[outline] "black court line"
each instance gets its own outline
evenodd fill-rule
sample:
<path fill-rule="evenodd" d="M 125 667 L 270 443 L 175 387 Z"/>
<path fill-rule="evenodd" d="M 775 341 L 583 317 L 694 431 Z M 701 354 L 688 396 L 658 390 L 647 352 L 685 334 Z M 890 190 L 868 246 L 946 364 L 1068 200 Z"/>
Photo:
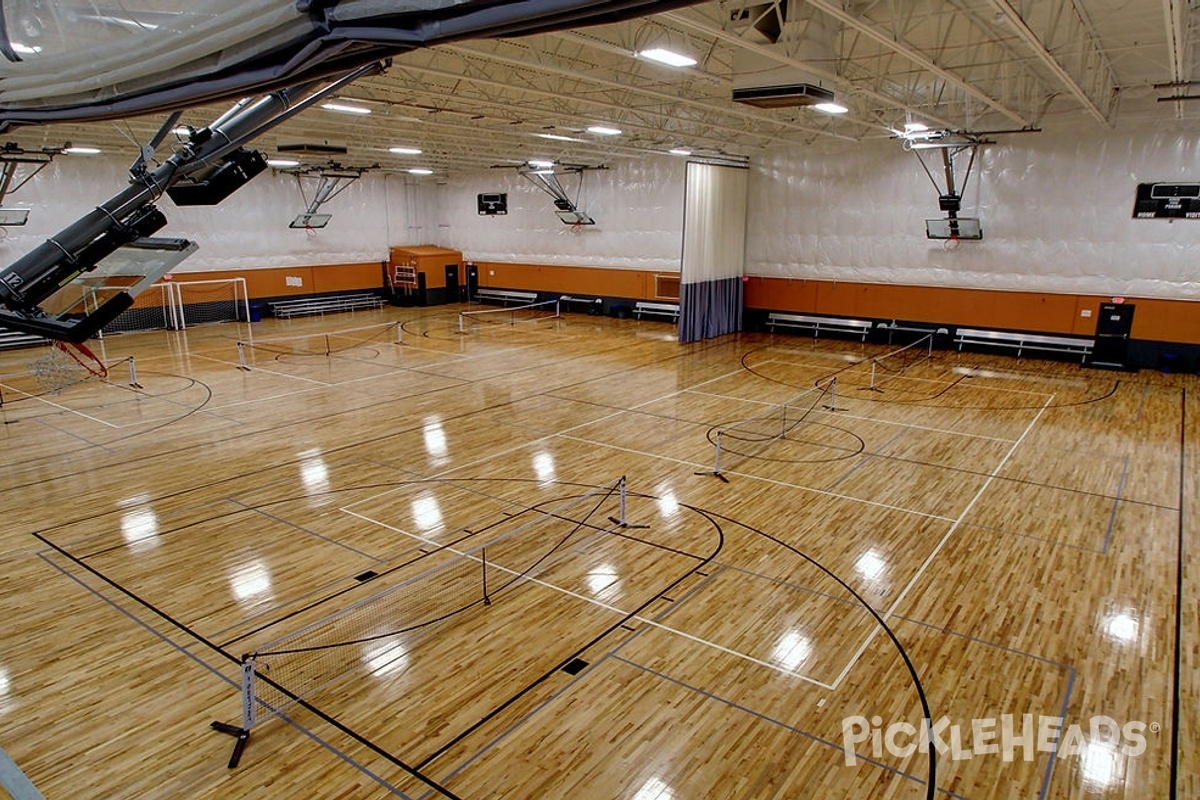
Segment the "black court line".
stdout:
<path fill-rule="evenodd" d="M 399 758 L 307 701 L 291 692 L 264 674 L 256 672 L 256 679 L 273 687 L 302 707 L 373 752 L 451 800 L 463 800 L 456 795 Z M 216 644 L 189 626 L 183 623 L 106 575 L 44 537 L 35 531 L 33 536 L 58 553 L 140 605 L 223 657 L 240 667 L 241 659 Z"/>
<path fill-rule="evenodd" d="M 190 646 L 183 646 L 161 633 L 116 602 L 105 596 L 70 572 L 54 562 L 44 553 L 38 553 L 37 557 L 65 576 L 157 638 L 164 642 L 184 656 L 239 692 L 240 688 L 238 682 L 223 674 L 191 651 Z M 278 716 L 299 731 L 345 762 L 364 774 L 393 794 L 407 798 L 400 790 L 305 726 L 299 723 L 286 714 L 280 712 Z"/>
<path fill-rule="evenodd" d="M 697 352 L 718 348 L 714 345 L 695 350 L 691 350 L 649 360 L 643 363 L 593 376 L 558 387 L 553 390 L 558 391 L 598 381 L 609 380 L 647 367 L 688 360 Z M 197 490 L 245 480 L 266 470 L 297 465 L 302 460 L 297 458 L 278 463 L 160 495 L 160 500 Z M 546 392 L 532 392 L 525 396 L 466 411 L 443 419 L 443 424 L 455 420 L 476 418 L 482 414 L 509 406 L 526 399 L 550 394 Z M 384 436 L 349 443 L 327 450 L 326 455 L 334 454 L 367 444 L 395 439 L 423 430 L 423 423 L 416 423 L 410 427 L 394 431 Z M 172 450 L 161 450 L 126 460 L 123 466 L 159 459 L 168 459 L 181 453 L 192 454 L 194 449 L 190 446 L 184 445 Z M 381 399 L 376 402 L 341 412 L 326 413 L 319 416 L 322 422 L 341 416 L 365 412 L 375 408 L 395 406 L 393 399 Z M 253 431 L 251 435 L 264 435 L 312 425 L 313 418 L 291 419 L 284 424 Z M 627 349 L 629 344 L 621 339 L 613 347 L 569 357 L 555 363 L 556 365 Z M 493 379 L 498 376 L 491 376 L 474 380 L 466 380 L 454 386 L 427 390 L 405 398 L 410 399 L 452 390 Z M 40 478 L 0 489 L 0 494 L 42 484 L 47 478 Z M 46 461 L 62 460 L 63 454 L 53 454 L 13 465 L 25 467 Z M 62 479 L 86 475 L 93 471 L 93 467 L 57 474 L 53 478 Z M 545 365 L 539 364 L 504 373 L 511 374 L 545 369 Z M 88 515 L 54 527 L 60 527 L 93 519 L 96 515 Z M 208 447 L 217 449 L 221 443 L 230 439 L 221 439 L 209 443 Z M 211 388 L 199 380 L 187 378 L 208 389 L 209 399 L 212 394 Z M 246 432 L 237 432 L 236 438 L 246 437 Z M 133 435 L 142 435 L 157 429 L 157 427 Z M 203 405 L 188 414 L 201 410 L 207 401 Z M 176 420 L 184 419 L 187 413 Z"/>
<path fill-rule="evenodd" d="M 1170 799 L 1175 800 L 1179 797 L 1180 699 L 1181 692 L 1180 688 L 1182 653 L 1183 578 L 1185 535 L 1185 522 L 1186 470 L 1187 392 L 1186 387 L 1182 387 L 1180 396 L 1181 412 L 1180 428 L 1179 485 L 1177 542 L 1175 622 L 1175 634 L 1171 749 L 1170 772 Z"/>
<path fill-rule="evenodd" d="M 701 509 L 680 504 L 707 519 L 716 531 L 717 541 L 712 552 L 698 564 L 689 569 L 648 599 L 561 660 L 557 664 L 485 714 L 477 721 L 450 739 L 419 762 L 415 768 L 423 769 L 557 673 L 574 660 L 608 636 L 621 629 L 664 595 L 679 586 L 698 570 L 711 563 L 724 548 L 724 533 L 714 515 Z"/>

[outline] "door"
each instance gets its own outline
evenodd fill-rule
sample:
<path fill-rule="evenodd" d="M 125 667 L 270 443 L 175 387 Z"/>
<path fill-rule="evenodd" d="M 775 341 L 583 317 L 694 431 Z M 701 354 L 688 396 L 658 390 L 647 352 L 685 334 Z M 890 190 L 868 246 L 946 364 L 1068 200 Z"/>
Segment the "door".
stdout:
<path fill-rule="evenodd" d="M 1129 342 L 1135 305 L 1126 303 L 1101 303 L 1097 320 L 1095 344 L 1089 365 L 1123 369 L 1127 368 Z"/>

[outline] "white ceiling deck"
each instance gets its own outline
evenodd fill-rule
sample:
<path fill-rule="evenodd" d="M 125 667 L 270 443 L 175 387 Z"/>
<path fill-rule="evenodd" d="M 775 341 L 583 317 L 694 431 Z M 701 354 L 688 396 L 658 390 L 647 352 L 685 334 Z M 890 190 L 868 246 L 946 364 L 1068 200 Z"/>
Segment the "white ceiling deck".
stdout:
<path fill-rule="evenodd" d="M 1193 0 L 781 0 L 771 3 L 709 2 L 620 23 L 524 38 L 469 41 L 412 52 L 396 58 L 387 73 L 358 81 L 338 98 L 371 111 L 357 116 L 313 107 L 255 143 L 270 156 L 280 144 L 333 144 L 348 148 L 339 163 L 396 170 L 425 166 L 438 176 L 543 158 L 598 166 L 684 148 L 698 155 L 749 157 L 778 144 L 853 143 L 886 138 L 912 120 L 940 129 L 988 133 L 1070 127 L 1084 136 L 1133 125 L 1190 127 L 1200 120 L 1200 100 L 1169 98 L 1199 96 L 1196 44 L 1200 2 Z M 147 117 L 134 120 L 18 129 L 10 137 L 26 148 L 74 142 L 134 156 L 163 120 Z M 773 83 L 782 75 L 829 88 L 848 112 L 837 117 L 806 107 L 764 109 L 732 101 L 733 84 Z M 635 55 L 649 47 L 665 47 L 696 59 L 696 66 L 674 69 Z M 224 105 L 190 110 L 183 121 L 200 127 L 224 110 Z M 619 135 L 599 135 L 586 130 L 597 123 L 619 129 Z M 395 146 L 421 149 L 421 155 L 393 155 Z"/>

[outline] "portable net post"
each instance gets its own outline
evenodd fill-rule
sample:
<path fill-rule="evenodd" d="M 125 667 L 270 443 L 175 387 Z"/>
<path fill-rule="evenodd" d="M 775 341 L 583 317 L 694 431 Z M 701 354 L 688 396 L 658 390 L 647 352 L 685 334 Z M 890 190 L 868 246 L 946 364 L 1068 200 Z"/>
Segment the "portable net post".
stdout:
<path fill-rule="evenodd" d="M 486 547 L 481 549 L 481 562 L 482 578 L 483 602 L 485 606 L 491 606 L 491 599 L 488 593 L 487 580 L 487 553 Z"/>
<path fill-rule="evenodd" d="M 211 722 L 213 730 L 233 736 L 236 741 L 227 766 L 230 770 L 237 767 L 248 742 L 251 730 L 257 721 L 257 701 L 255 677 L 255 661 L 253 655 L 246 655 L 242 657 L 241 670 L 242 723 L 241 727 L 218 721 Z"/>
<path fill-rule="evenodd" d="M 129 367 L 129 386 L 136 388 L 143 388 L 141 384 L 139 383 L 137 375 L 135 361 L 134 357 L 130 356 L 128 359 Z"/>
<path fill-rule="evenodd" d="M 237 344 L 239 361 L 238 368 L 245 371 L 251 370 L 246 361 L 245 354 L 245 343 L 240 341 Z"/>
<path fill-rule="evenodd" d="M 619 516 L 609 516 L 609 521 L 624 529 L 641 529 L 648 528 L 648 525 L 640 524 L 632 524 L 627 521 L 627 480 L 626 476 L 622 476 L 617 483 L 617 487 L 619 506 Z"/>
<path fill-rule="evenodd" d="M 835 411 L 841 410 L 836 407 L 837 391 L 837 376 L 833 376 L 827 384 L 829 397 L 829 401 L 824 407 L 826 410 Z"/>

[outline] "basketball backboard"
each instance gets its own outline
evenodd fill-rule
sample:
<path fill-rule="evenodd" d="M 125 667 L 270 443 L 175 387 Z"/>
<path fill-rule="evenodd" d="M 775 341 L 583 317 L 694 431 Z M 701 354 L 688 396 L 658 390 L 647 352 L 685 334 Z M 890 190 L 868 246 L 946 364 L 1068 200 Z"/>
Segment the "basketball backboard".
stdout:
<path fill-rule="evenodd" d="M 926 226 L 927 238 L 937 240 L 982 240 L 983 234 L 979 218 L 958 217 L 954 219 L 926 219 Z"/>
<path fill-rule="evenodd" d="M 81 273 L 62 285 L 40 304 L 40 315 L 23 314 L 15 311 L 0 311 L 0 327 L 42 335 L 52 339 L 79 343 L 90 338 L 130 306 L 139 295 L 198 249 L 198 244 L 184 239 L 143 237 L 121 247 L 100 261 L 95 268 Z"/>

